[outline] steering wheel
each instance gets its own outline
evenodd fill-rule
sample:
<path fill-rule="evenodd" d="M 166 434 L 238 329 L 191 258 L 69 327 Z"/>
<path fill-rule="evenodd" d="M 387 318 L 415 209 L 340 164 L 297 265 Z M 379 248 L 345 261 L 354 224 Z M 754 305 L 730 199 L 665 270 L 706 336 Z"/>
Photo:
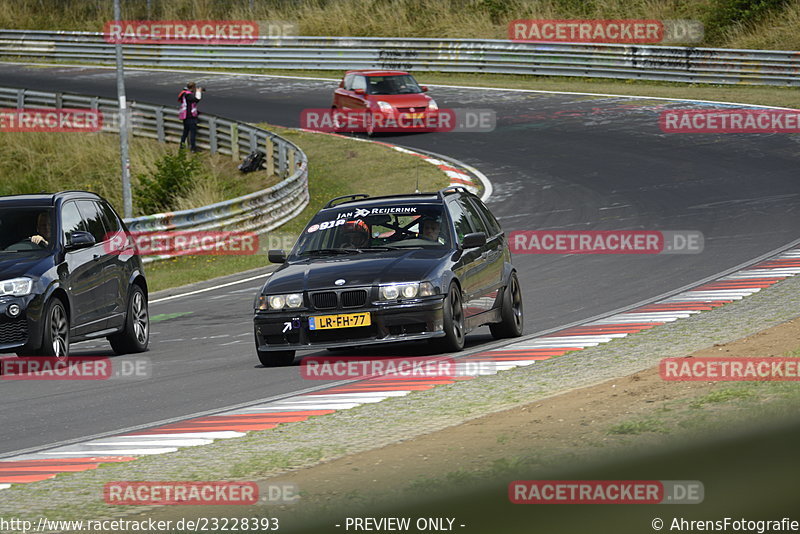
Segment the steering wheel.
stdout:
<path fill-rule="evenodd" d="M 37 244 L 33 243 L 29 238 L 25 238 L 5 248 L 6 251 L 26 251 L 41 250 L 46 248 L 47 246 L 44 242 Z"/>

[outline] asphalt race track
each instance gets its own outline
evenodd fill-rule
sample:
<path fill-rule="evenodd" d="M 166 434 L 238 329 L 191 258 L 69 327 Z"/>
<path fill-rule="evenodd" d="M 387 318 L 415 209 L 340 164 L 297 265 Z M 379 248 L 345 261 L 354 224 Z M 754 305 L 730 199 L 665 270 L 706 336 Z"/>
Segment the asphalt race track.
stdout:
<path fill-rule="evenodd" d="M 699 105 L 657 100 L 439 87 L 430 88 L 440 107 L 496 109 L 497 129 L 490 133 L 448 133 L 382 136 L 380 140 L 447 155 L 479 168 L 493 183 L 494 193 L 488 204 L 507 230 L 606 230 L 621 229 L 701 231 L 705 237 L 705 252 L 693 255 L 517 255 L 515 259 L 525 299 L 527 334 L 608 312 L 678 288 L 747 261 L 796 239 L 800 220 L 800 137 L 785 134 L 735 135 L 664 134 L 658 127 L 659 111 Z M 299 391 L 325 384 L 301 380 L 299 368 L 265 369 L 257 363 L 252 339 L 251 306 L 260 281 L 253 280 L 150 305 L 151 315 L 172 317 L 152 324 L 151 349 L 145 356 L 153 362 L 153 376 L 148 380 L 5 382 L 0 385 L 3 416 L 0 456 L 18 451 Z M 329 108 L 335 82 L 281 78 L 137 71 L 126 72 L 127 99 L 173 106 L 179 89 L 191 78 L 208 88 L 200 110 L 242 121 L 265 122 L 295 127 L 304 108 Z M 0 85 L 116 97 L 114 72 L 110 69 L 0 65 Z M 105 342 L 75 345 L 75 354 L 109 354 Z M 491 341 L 486 328 L 467 339 L 473 349 Z M 397 354 L 424 354 L 424 346 L 392 347 Z"/>

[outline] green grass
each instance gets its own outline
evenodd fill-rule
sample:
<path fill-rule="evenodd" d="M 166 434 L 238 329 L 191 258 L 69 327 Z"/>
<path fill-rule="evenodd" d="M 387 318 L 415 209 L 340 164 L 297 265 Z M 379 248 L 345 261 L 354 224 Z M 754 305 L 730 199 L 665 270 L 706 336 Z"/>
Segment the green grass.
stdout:
<path fill-rule="evenodd" d="M 700 408 L 706 405 L 711 404 L 727 403 L 738 400 L 751 399 L 756 396 L 755 392 L 747 389 L 725 388 L 724 389 L 716 390 L 708 394 L 695 399 L 689 404 L 693 408 Z"/>
<path fill-rule="evenodd" d="M 252 12 L 246 0 L 222 2 L 210 0 L 173 0 L 169 2 L 151 2 L 151 12 L 147 11 L 148 0 L 126 0 L 122 5 L 124 19 L 209 19 L 283 21 L 295 22 L 301 35 L 386 36 L 506 39 L 508 22 L 517 19 L 691 19 L 701 21 L 705 26 L 705 39 L 699 45 L 744 48 L 800 49 L 800 4 L 786 0 L 700 0 L 689 2 L 682 0 L 491 0 L 299 0 L 291 2 L 256 1 Z M 47 7 L 56 0 L 0 0 L 0 27 L 22 29 L 49 29 L 101 31 L 105 22 L 113 18 L 112 3 L 93 0 L 60 0 L 56 9 Z"/>
<path fill-rule="evenodd" d="M 122 195 L 118 136 L 104 133 L 40 133 L 0 132 L 0 195 L 52 192 L 73 189 L 93 191 L 107 198 L 122 214 Z M 254 179 L 252 175 L 242 175 L 236 168 L 237 163 L 228 156 L 203 153 L 198 156 L 201 166 L 191 190 L 171 207 L 177 209 L 196 207 L 249 193 L 272 185 L 278 180 L 263 173 Z M 137 185 L 139 175 L 150 175 L 155 169 L 158 162 L 167 154 L 175 154 L 178 149 L 175 145 L 159 143 L 151 139 L 133 138 L 130 144 L 132 184 Z M 134 216 L 145 214 L 134 197 Z"/>
<path fill-rule="evenodd" d="M 190 256 L 170 259 L 149 264 L 146 269 L 150 290 L 154 291 L 269 265 L 265 254 L 272 236 L 274 243 L 287 235 L 292 244 L 308 221 L 329 200 L 337 196 L 353 193 L 366 193 L 372 196 L 413 192 L 419 177 L 420 191 L 438 190 L 450 183 L 445 175 L 435 167 L 416 157 L 402 154 L 384 146 L 338 138 L 333 136 L 307 133 L 283 128 L 260 124 L 297 144 L 309 157 L 309 190 L 311 199 L 308 206 L 294 219 L 273 232 L 262 235 L 260 241 L 262 249 L 258 254 L 245 256 Z"/>
<path fill-rule="evenodd" d="M 608 430 L 608 434 L 619 435 L 636 435 L 648 432 L 665 432 L 665 427 L 663 423 L 654 419 L 642 419 L 644 420 L 627 421 L 611 426 Z"/>

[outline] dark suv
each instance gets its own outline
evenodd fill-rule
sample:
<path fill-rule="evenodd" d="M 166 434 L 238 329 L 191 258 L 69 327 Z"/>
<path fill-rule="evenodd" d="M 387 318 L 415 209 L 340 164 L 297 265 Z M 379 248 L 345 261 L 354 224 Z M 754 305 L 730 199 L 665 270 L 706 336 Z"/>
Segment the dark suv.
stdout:
<path fill-rule="evenodd" d="M 360 194 L 333 199 L 310 221 L 289 255 L 277 250 L 269 252 L 270 261 L 283 264 L 270 276 L 255 300 L 254 326 L 257 355 L 264 366 L 291 364 L 297 349 L 335 348 L 387 342 L 429 339 L 448 352 L 462 350 L 467 332 L 487 323 L 495 337 L 517 337 L 523 333 L 523 307 L 520 287 L 502 227 L 480 199 L 462 187 L 450 187 L 438 192 L 376 197 Z"/>
<path fill-rule="evenodd" d="M 70 342 L 106 336 L 117 354 L 146 351 L 149 340 L 149 325 L 146 282 L 141 260 L 126 238 L 127 228 L 109 203 L 97 195 L 89 192 L 69 191 L 53 194 L 20 195 L 0 197 L 0 352 L 16 352 L 20 355 L 68 356 Z"/>

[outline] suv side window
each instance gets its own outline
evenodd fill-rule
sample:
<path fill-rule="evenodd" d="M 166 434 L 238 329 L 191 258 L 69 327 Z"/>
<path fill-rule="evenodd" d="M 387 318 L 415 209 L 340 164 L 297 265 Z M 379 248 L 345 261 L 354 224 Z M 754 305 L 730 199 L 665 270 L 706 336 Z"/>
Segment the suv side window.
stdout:
<path fill-rule="evenodd" d="M 471 222 L 470 218 L 461 205 L 454 199 L 452 200 L 448 199 L 447 206 L 456 230 L 457 243 L 460 244 L 466 234 L 473 233 L 477 231 Z"/>
<path fill-rule="evenodd" d="M 105 227 L 109 233 L 114 233 L 122 231 L 122 225 L 117 215 L 108 203 L 104 202 L 100 202 L 99 205 L 101 211 L 103 215 L 103 221 Z"/>
<path fill-rule="evenodd" d="M 497 235 L 503 232 L 501 225 L 494 216 L 483 203 L 471 197 L 468 202 L 481 214 L 490 232 L 486 237 Z"/>
<path fill-rule="evenodd" d="M 361 89 L 365 90 L 366 91 L 367 86 L 365 77 L 360 75 L 354 77 L 352 85 L 352 90 Z"/>
<path fill-rule="evenodd" d="M 76 202 L 72 201 L 63 204 L 61 211 L 61 226 L 63 234 L 63 243 L 65 244 L 69 243 L 68 237 L 70 233 L 77 231 L 88 231 L 84 224 Z"/>
<path fill-rule="evenodd" d="M 103 223 L 103 215 L 98 206 L 95 202 L 88 200 L 79 200 L 77 203 L 87 228 L 87 231 L 91 233 L 94 238 L 96 243 L 100 243 L 106 240 L 107 231 Z"/>
<path fill-rule="evenodd" d="M 475 229 L 474 232 L 484 232 L 489 238 L 493 234 L 488 231 L 486 225 L 475 208 L 469 201 L 468 197 L 460 197 L 456 200 L 466 215 L 470 222 L 471 226 Z"/>

